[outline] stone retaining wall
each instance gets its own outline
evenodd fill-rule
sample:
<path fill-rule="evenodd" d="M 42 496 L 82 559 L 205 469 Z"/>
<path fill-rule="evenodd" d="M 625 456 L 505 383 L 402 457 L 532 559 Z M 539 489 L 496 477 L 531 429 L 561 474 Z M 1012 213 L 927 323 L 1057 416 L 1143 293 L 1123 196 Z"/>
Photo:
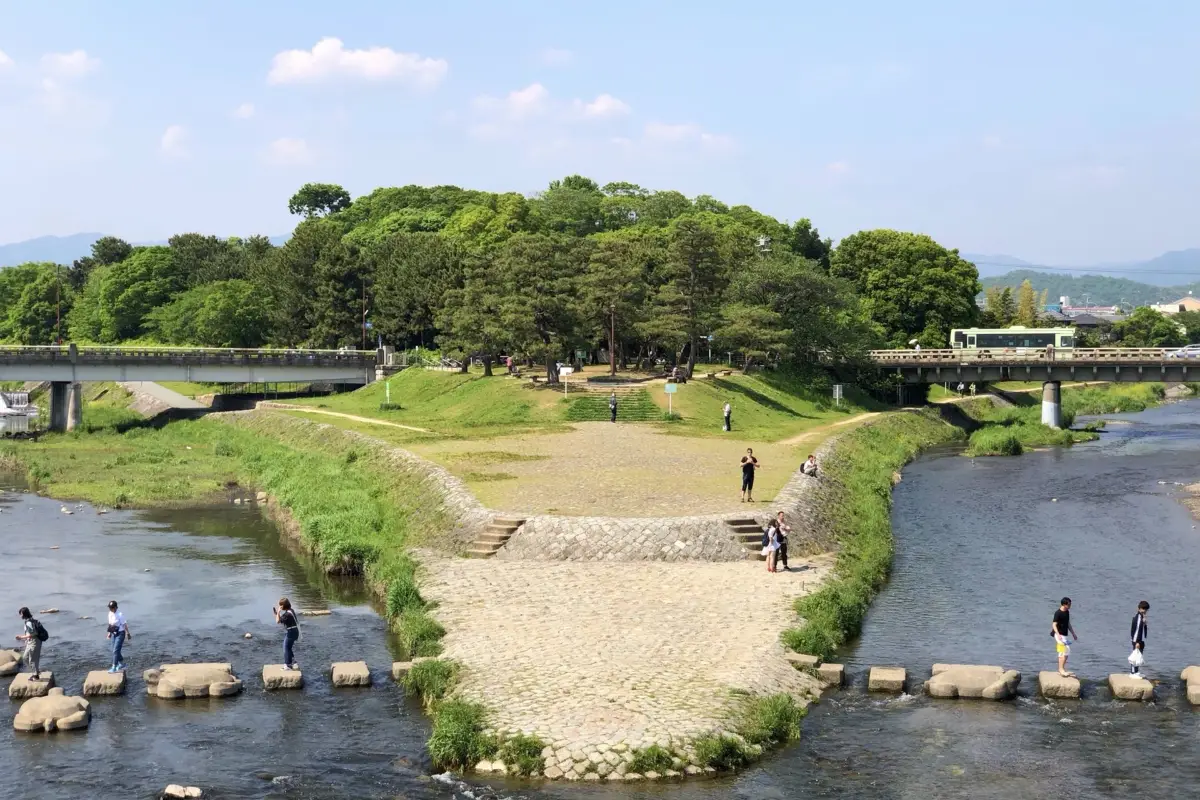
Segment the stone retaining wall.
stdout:
<path fill-rule="evenodd" d="M 577 517 L 542 515 L 529 517 L 495 557 L 500 559 L 538 561 L 738 561 L 747 558 L 747 551 L 734 540 L 725 520 L 730 514 L 683 517 L 638 518 L 599 517 Z"/>

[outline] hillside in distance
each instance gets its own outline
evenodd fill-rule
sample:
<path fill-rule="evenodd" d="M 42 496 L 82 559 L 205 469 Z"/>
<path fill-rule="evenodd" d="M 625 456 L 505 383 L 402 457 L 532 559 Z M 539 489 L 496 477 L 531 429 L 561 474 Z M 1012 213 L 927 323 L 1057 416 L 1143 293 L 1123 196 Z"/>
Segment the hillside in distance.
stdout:
<path fill-rule="evenodd" d="M 1015 270 L 1029 270 L 1080 277 L 1087 276 L 1108 275 L 1134 282 L 1162 287 L 1176 287 L 1200 282 L 1200 247 L 1168 252 L 1151 259 L 1141 261 L 1072 266 L 1034 264 L 1009 255 L 990 255 L 971 253 L 960 253 L 963 258 L 975 264 L 982 279 L 1005 276 Z"/>
<path fill-rule="evenodd" d="M 47 262 L 68 265 L 77 259 L 90 255 L 92 244 L 105 234 L 90 232 L 59 236 L 45 236 L 9 244 L 0 244 L 0 268 L 31 262 Z M 270 236 L 271 243 L 281 246 L 291 235 Z M 135 245 L 167 245 L 166 241 L 154 242 L 131 242 Z"/>
<path fill-rule="evenodd" d="M 1011 287 L 1015 290 L 1025 280 L 1029 279 L 1036 291 L 1046 290 L 1049 302 L 1056 302 L 1060 296 L 1068 296 L 1074 305 L 1115 305 L 1119 303 L 1137 305 L 1153 304 L 1177 300 L 1191 292 L 1200 295 L 1200 280 L 1191 283 L 1172 286 L 1153 285 L 1125 278 L 1102 275 L 1074 275 L 1067 273 L 1049 273 L 1026 269 L 1019 269 L 1000 275 L 981 278 L 982 287 Z"/>

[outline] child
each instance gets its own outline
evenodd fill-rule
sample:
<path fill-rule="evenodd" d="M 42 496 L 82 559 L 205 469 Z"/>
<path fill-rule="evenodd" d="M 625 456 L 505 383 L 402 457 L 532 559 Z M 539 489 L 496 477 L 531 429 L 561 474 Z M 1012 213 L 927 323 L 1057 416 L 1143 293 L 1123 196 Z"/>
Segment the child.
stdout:
<path fill-rule="evenodd" d="M 1137 607 L 1137 612 L 1134 616 L 1131 623 L 1131 639 L 1132 651 L 1136 651 L 1140 654 L 1144 652 L 1146 638 L 1148 634 L 1148 626 L 1146 618 L 1149 607 L 1149 602 L 1142 600 Z M 1131 660 L 1131 675 L 1139 675 L 1141 665 Z M 1131 651 L 1131 659 L 1134 657 Z"/>

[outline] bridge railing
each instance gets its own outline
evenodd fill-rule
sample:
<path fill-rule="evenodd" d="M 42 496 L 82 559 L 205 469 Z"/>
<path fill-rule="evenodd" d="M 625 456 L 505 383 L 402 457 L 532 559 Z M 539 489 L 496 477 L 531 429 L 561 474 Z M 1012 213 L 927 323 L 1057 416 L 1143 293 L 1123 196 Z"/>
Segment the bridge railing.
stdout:
<path fill-rule="evenodd" d="M 171 347 L 164 346 L 142 347 L 80 346 L 73 355 L 70 346 L 0 346 L 0 364 L 61 363 L 87 364 L 136 363 L 157 364 L 275 366 L 370 366 L 376 362 L 376 351 L 346 350 L 305 350 Z"/>
<path fill-rule="evenodd" d="M 1027 363 L 1040 361 L 1045 362 L 1076 364 L 1115 363 L 1137 363 L 1142 364 L 1154 362 L 1174 363 L 1170 355 L 1178 348 L 1063 348 L 1050 351 L 1044 348 L 947 349 L 925 350 L 878 350 L 870 352 L 870 356 L 877 364 L 899 366 L 921 366 L 968 365 L 1001 362 Z"/>

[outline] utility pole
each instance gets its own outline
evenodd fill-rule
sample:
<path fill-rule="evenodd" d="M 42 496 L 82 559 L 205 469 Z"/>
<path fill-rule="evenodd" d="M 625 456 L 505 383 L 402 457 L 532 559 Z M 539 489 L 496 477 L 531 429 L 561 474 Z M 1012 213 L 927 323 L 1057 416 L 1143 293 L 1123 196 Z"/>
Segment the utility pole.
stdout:
<path fill-rule="evenodd" d="M 616 346 L 615 339 L 615 303 L 610 302 L 610 354 L 610 376 L 615 377 L 616 372 L 615 357 L 615 350 Z"/>
<path fill-rule="evenodd" d="M 56 344 L 62 345 L 61 328 L 61 265 L 56 264 Z"/>
<path fill-rule="evenodd" d="M 365 287 L 365 279 L 362 284 L 362 340 L 360 349 L 365 350 L 366 336 L 366 325 L 367 309 Z"/>

